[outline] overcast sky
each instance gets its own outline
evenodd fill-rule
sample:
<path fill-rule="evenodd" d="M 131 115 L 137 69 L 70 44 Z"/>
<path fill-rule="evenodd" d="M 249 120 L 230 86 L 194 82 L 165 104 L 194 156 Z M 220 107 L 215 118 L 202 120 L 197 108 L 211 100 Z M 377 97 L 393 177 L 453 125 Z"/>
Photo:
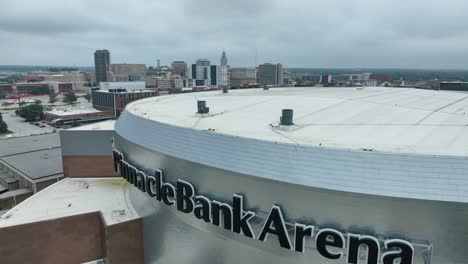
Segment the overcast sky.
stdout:
<path fill-rule="evenodd" d="M 93 53 L 96 49 L 110 49 L 112 63 L 144 63 L 152 67 L 158 58 L 164 66 L 175 60 L 183 60 L 191 63 L 198 58 L 207 58 L 218 63 L 222 51 L 226 50 L 230 66 L 252 66 L 257 62 L 281 62 L 286 67 L 423 68 L 449 68 L 468 69 L 468 0 L 239 0 L 47 0 L 1 0 L 0 15 L 0 65 L 65 65 L 94 66 Z"/>

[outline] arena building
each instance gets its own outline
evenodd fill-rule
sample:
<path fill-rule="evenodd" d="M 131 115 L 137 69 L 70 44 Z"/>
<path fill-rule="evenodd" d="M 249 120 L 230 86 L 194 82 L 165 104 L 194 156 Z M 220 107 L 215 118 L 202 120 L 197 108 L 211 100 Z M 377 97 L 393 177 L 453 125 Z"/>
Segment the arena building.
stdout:
<path fill-rule="evenodd" d="M 96 259 L 111 255 L 115 264 L 126 250 L 138 261 L 138 253 L 144 254 L 140 261 L 146 263 L 297 263 L 438 264 L 463 264 L 468 257 L 465 247 L 468 241 L 468 147 L 468 97 L 466 93 L 398 88 L 309 88 L 252 89 L 224 92 L 218 91 L 147 98 L 128 104 L 116 123 L 112 142 L 113 168 L 127 183 L 108 181 L 104 183 L 87 179 L 79 185 L 70 179 L 60 182 L 45 190 L 55 193 L 78 185 L 60 203 L 74 205 L 74 195 L 89 193 L 82 199 L 88 199 L 102 188 L 119 196 L 118 203 L 111 202 L 113 211 L 104 203 L 88 205 L 104 215 L 105 229 L 112 229 L 106 219 L 124 208 L 132 228 L 122 220 L 119 231 L 133 236 L 131 244 L 120 236 L 107 238 L 107 231 L 100 230 L 104 240 L 120 245 L 90 255 Z M 16 223 L 34 219 L 31 214 L 34 196 L 0 218 L 0 226 L 12 230 Z M 89 213 L 85 202 L 79 201 L 80 211 Z M 73 148 L 73 156 L 81 156 L 79 148 Z M 141 238 L 135 235 L 141 228 Z"/>
<path fill-rule="evenodd" d="M 134 185 L 130 190 L 131 201 L 143 218 L 145 257 L 146 263 L 170 263 L 175 260 L 180 263 L 359 263 L 447 263 L 466 263 L 468 253 L 463 249 L 468 241 L 468 216 L 468 96 L 463 93 L 406 89 L 366 88 L 316 88 L 282 89 L 266 90 L 240 90 L 228 93 L 212 92 L 144 99 L 128 105 L 116 124 L 114 159 L 116 171 Z M 293 109 L 292 125 L 287 123 L 292 111 L 284 111 L 283 125 L 279 122 L 284 109 Z M 197 112 L 197 101 L 205 101 L 206 105 L 200 104 Z"/>

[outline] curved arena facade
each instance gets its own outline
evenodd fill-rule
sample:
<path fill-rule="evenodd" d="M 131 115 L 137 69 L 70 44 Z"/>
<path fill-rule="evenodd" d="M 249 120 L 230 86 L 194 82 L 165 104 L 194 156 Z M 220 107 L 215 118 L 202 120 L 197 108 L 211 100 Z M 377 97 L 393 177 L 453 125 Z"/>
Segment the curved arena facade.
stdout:
<path fill-rule="evenodd" d="M 385 88 L 280 88 L 268 90 L 247 90 L 206 92 L 149 98 L 129 104 L 117 122 L 113 146 L 114 169 L 129 182 L 129 196 L 134 208 L 143 216 L 145 263 L 376 263 L 391 264 L 428 263 L 459 264 L 467 262 L 468 227 L 468 99 L 465 93 Z M 293 109 L 293 125 L 280 125 L 281 109 Z M 206 106 L 197 114 L 197 101 L 206 101 Z"/>

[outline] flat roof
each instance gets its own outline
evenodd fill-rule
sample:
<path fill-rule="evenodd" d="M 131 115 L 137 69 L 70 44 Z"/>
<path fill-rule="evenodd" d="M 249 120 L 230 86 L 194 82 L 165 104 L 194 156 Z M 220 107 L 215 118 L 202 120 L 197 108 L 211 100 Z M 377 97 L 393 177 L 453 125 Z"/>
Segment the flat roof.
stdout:
<path fill-rule="evenodd" d="M 146 98 L 127 105 L 126 110 L 144 118 L 176 126 L 200 130 L 209 130 L 216 133 L 291 144 L 359 150 L 437 155 L 468 156 L 468 94 L 454 91 L 440 91 L 405 88 L 368 87 L 362 88 L 332 88 L 305 87 L 301 88 L 275 88 L 268 90 L 258 89 L 230 90 L 227 94 L 217 91 Z M 282 109 L 294 109 L 294 127 L 279 127 L 279 121 Z M 197 100 L 205 100 L 210 110 L 209 114 L 203 115 L 197 114 Z"/>
<path fill-rule="evenodd" d="M 107 225 L 110 225 L 131 220 L 139 217 L 128 199 L 127 188 L 128 183 L 122 178 L 91 178 L 87 179 L 67 178 L 37 193 L 21 203 L 0 217 L 0 227 L 5 227 L 46 220 L 94 212 L 101 212 Z"/>
<path fill-rule="evenodd" d="M 59 116 L 63 116 L 76 115 L 83 114 L 98 113 L 103 111 L 101 111 L 93 108 L 89 108 L 81 107 L 80 108 L 74 107 L 70 107 L 72 108 L 62 109 L 55 109 L 47 111 L 44 111 L 45 114 L 51 114 Z"/>
<path fill-rule="evenodd" d="M 6 157 L 0 159 L 12 167 L 21 172 L 31 179 L 35 180 L 38 179 L 51 176 L 63 177 L 63 167 L 62 162 L 61 147 L 56 147 L 58 148 L 54 148 L 43 150 L 33 151 L 25 153 L 15 155 L 11 155 Z"/>
<path fill-rule="evenodd" d="M 0 140 L 0 158 L 5 156 L 14 155 L 22 153 L 59 147 L 61 146 L 59 133 L 51 133 L 49 134 L 39 135 L 20 137 L 13 137 L 8 139 L 4 139 Z"/>
<path fill-rule="evenodd" d="M 107 120 L 101 122 L 93 123 L 79 126 L 68 129 L 67 130 L 87 131 L 102 130 L 114 130 L 116 120 Z"/>
<path fill-rule="evenodd" d="M 153 92 L 157 93 L 157 91 L 144 88 L 146 89 L 126 89 L 126 91 L 122 92 L 117 92 L 116 94 L 136 93 L 142 93 Z M 110 92 L 109 89 L 103 89 L 99 90 L 92 91 L 94 92 L 109 93 L 116 93 L 114 92 Z M 126 88 L 121 88 L 124 89 Z M 113 89 L 112 87 L 111 89 Z"/>

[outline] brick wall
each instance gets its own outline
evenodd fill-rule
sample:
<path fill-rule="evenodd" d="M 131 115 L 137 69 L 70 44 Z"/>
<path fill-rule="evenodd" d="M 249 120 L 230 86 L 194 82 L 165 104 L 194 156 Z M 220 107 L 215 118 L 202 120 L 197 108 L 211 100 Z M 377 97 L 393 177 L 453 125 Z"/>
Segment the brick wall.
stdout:
<path fill-rule="evenodd" d="M 143 256 L 142 223 L 140 218 L 110 226 L 106 226 L 99 212 L 90 213 L 31 223 L 8 227 L 0 228 L 0 251 L 1 263 L 15 264 L 32 263 L 39 264 L 62 263 L 82 263 L 105 258 L 107 263 L 114 264 L 124 264 L 129 263 L 136 264 L 143 263 Z"/>
<path fill-rule="evenodd" d="M 67 177 L 77 178 L 90 177 L 114 177 L 116 176 L 113 170 L 112 155 L 83 155 L 81 156 L 63 156 L 62 161 L 63 159 L 64 176 Z"/>
<path fill-rule="evenodd" d="M 39 264 L 44 263 L 80 263 L 99 259 L 103 254 L 103 250 L 101 244 L 101 219 L 99 213 L 90 213 L 81 215 L 62 218 L 3 228 L 0 229 L 0 250 L 1 262 L 10 264 L 33 263 Z"/>

